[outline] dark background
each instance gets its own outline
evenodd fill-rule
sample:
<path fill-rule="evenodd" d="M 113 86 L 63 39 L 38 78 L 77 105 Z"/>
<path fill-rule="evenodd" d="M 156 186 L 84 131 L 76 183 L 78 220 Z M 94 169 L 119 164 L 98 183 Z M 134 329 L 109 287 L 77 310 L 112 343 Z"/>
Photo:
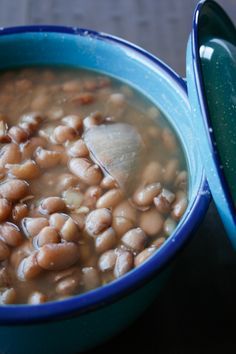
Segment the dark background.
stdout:
<path fill-rule="evenodd" d="M 191 241 L 179 256 L 173 273 L 167 285 L 153 305 L 149 307 L 145 314 L 123 333 L 97 349 L 90 352 L 90 354 L 107 353 L 119 353 L 123 351 L 132 353 L 185 354 L 204 354 L 215 353 L 230 354 L 236 352 L 236 257 L 227 239 L 221 223 L 213 204 L 212 204 L 203 223 Z M 0 26 L 9 26 L 27 24 L 58 24 L 84 27 L 114 34 L 120 36 L 137 44 L 155 54 L 183 76 L 185 75 L 185 53 L 188 36 L 191 29 L 192 14 L 197 1 L 192 0 L 18 0 L 0 0 Z M 220 2 L 236 23 L 236 0 L 221 0 Z"/>

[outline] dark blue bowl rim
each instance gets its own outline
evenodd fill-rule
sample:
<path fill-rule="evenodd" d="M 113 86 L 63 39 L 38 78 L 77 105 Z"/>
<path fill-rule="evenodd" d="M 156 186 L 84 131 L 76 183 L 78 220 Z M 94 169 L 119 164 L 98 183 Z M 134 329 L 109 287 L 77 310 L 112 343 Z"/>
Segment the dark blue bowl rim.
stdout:
<path fill-rule="evenodd" d="M 211 129 L 211 121 L 205 91 L 201 66 L 201 62 L 199 54 L 199 34 L 198 36 L 199 26 L 200 14 L 204 6 L 208 5 L 213 6 L 222 13 L 233 28 L 234 26 L 232 22 L 221 6 L 212 0 L 201 0 L 198 4 L 195 10 L 193 18 L 193 25 L 191 39 L 192 37 L 192 49 L 193 67 L 196 90 L 201 109 L 202 117 L 204 120 L 207 141 L 215 167 L 217 171 L 218 176 L 225 195 L 225 199 L 227 204 L 227 208 L 236 227 L 236 216 L 234 203 L 230 191 L 223 169 L 219 166 L 223 166 L 222 165 L 213 129 Z M 214 192 L 213 197 L 214 199 Z"/>
<path fill-rule="evenodd" d="M 183 246 L 187 240 L 191 238 L 191 234 L 196 228 L 205 214 L 210 202 L 211 198 L 208 185 L 205 176 L 203 169 L 198 192 L 189 210 L 185 215 L 182 226 L 164 245 L 157 253 L 141 266 L 124 276 L 118 280 L 89 292 L 60 301 L 46 303 L 41 305 L 18 305 L 0 306 L 0 324 L 5 325 L 18 325 L 51 321 L 60 320 L 68 317 L 77 316 L 82 313 L 93 311 L 116 301 L 139 288 L 151 279 L 164 268 Z M 186 85 L 183 79 L 170 68 L 150 53 L 135 45 L 127 41 L 111 35 L 86 29 L 60 26 L 42 25 L 37 26 L 26 26 L 3 28 L 0 29 L 0 35 L 9 35 L 23 33 L 38 32 L 49 32 L 78 35 L 83 36 L 93 36 L 99 39 L 117 43 L 134 51 L 153 63 L 175 82 L 176 87 L 180 88 L 183 95 L 187 98 L 187 92 Z"/>

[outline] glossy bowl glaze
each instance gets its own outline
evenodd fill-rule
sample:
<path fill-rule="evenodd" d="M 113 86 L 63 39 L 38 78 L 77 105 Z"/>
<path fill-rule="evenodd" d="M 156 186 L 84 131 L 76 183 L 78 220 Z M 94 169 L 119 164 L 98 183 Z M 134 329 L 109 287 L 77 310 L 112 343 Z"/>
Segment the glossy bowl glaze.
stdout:
<path fill-rule="evenodd" d="M 187 162 L 189 173 L 189 203 L 186 211 L 173 235 L 166 242 L 146 263 L 130 272 L 118 280 L 90 292 L 61 301 L 48 303 L 40 305 L 16 305 L 0 306 L 0 352 L 16 354 L 25 353 L 29 354 L 46 353 L 73 353 L 85 350 L 95 346 L 119 332 L 132 322 L 151 302 L 163 286 L 171 266 L 170 262 L 191 236 L 206 212 L 210 200 L 210 196 L 192 126 L 192 118 L 184 80 L 156 58 L 140 48 L 116 37 L 84 29 L 48 26 L 23 27 L 0 29 L 0 69 L 33 65 L 68 65 L 98 71 L 119 79 L 137 89 L 159 107 L 167 118 L 181 141 Z"/>
<path fill-rule="evenodd" d="M 192 31 L 188 40 L 186 63 L 187 61 L 187 72 L 188 94 L 192 109 L 194 130 L 197 132 L 196 137 L 212 195 L 229 238 L 235 250 L 236 248 L 236 214 L 235 210 L 236 196 L 236 186 L 235 182 L 236 170 L 236 163 L 235 144 L 236 140 L 235 117 L 235 109 L 236 57 L 236 30 L 234 25 L 228 16 L 224 11 L 215 1 L 209 0 L 201 0 L 196 7 L 193 19 Z M 222 81 L 222 77 L 227 78 Z"/>

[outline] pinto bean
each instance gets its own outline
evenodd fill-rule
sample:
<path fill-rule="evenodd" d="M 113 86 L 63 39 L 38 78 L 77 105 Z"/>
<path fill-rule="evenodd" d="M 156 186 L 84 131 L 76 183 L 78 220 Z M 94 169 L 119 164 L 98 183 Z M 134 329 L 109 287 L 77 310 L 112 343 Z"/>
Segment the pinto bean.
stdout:
<path fill-rule="evenodd" d="M 8 245 L 14 247 L 18 246 L 22 243 L 23 239 L 23 236 L 18 227 L 14 224 L 10 222 L 5 222 L 0 224 L 0 233 L 1 237 L 5 242 Z"/>
<path fill-rule="evenodd" d="M 42 246 L 39 250 L 37 257 L 37 261 L 41 268 L 48 270 L 62 270 L 67 268 L 71 266 L 77 262 L 79 254 L 79 250 L 78 246 L 74 243 L 70 242 L 54 244 L 49 244 Z"/>
<path fill-rule="evenodd" d="M 10 201 L 15 202 L 23 198 L 27 195 L 29 190 L 29 186 L 27 182 L 17 179 L 9 179 L 0 184 L 0 193 L 1 197 L 8 199 Z"/>
<path fill-rule="evenodd" d="M 56 282 L 56 293 L 62 296 L 71 295 L 73 295 L 78 289 L 80 285 L 81 276 L 81 272 L 79 268 L 77 267 L 70 267 L 70 268 L 56 273 L 54 277 L 54 281 Z"/>
<path fill-rule="evenodd" d="M 110 189 L 117 188 L 117 182 L 110 176 L 108 175 L 104 177 L 101 182 L 101 188 L 106 189 Z"/>
<path fill-rule="evenodd" d="M 163 170 L 163 176 L 164 182 L 167 184 L 171 184 L 169 183 L 173 182 L 177 175 L 178 171 L 179 161 L 176 159 L 172 159 L 168 161 L 168 162 L 165 166 Z"/>
<path fill-rule="evenodd" d="M 20 164 L 6 164 L 6 168 L 8 168 L 11 175 L 19 179 L 24 179 L 28 180 L 36 178 L 40 175 L 40 170 L 35 161 L 31 160 L 27 160 Z"/>
<path fill-rule="evenodd" d="M 97 87 L 100 89 L 104 88 L 108 88 L 111 84 L 111 79 L 107 77 L 103 76 L 99 76 L 97 79 Z"/>
<path fill-rule="evenodd" d="M 77 80 L 70 80 L 63 83 L 62 87 L 63 91 L 68 92 L 79 92 L 81 89 L 81 83 Z"/>
<path fill-rule="evenodd" d="M 143 250 L 147 241 L 147 237 L 144 231 L 140 228 L 134 228 L 125 233 L 121 240 L 122 240 L 123 244 L 135 252 L 139 252 Z"/>
<path fill-rule="evenodd" d="M 70 216 L 75 222 L 79 228 L 79 230 L 83 230 L 85 226 L 85 223 L 87 215 L 89 212 L 89 208 L 85 206 L 81 206 L 81 207 L 69 213 Z"/>
<path fill-rule="evenodd" d="M 71 101 L 73 103 L 83 105 L 87 105 L 93 103 L 95 99 L 95 97 L 92 93 L 88 92 L 84 92 L 80 93 L 72 98 Z"/>
<path fill-rule="evenodd" d="M 36 236 L 43 228 L 49 225 L 49 223 L 47 219 L 43 217 L 34 217 L 36 218 L 25 217 L 22 221 L 22 227 L 25 234 L 28 238 Z"/>
<path fill-rule="evenodd" d="M 63 117 L 64 113 L 64 111 L 62 107 L 54 106 L 50 108 L 47 113 L 48 117 L 50 121 L 57 121 Z"/>
<path fill-rule="evenodd" d="M 48 104 L 50 98 L 45 94 L 47 93 L 40 93 L 42 94 L 38 94 L 35 98 L 34 97 L 31 103 L 31 108 L 34 110 L 44 110 Z"/>
<path fill-rule="evenodd" d="M 155 209 L 153 208 L 149 210 L 142 213 L 140 217 L 140 221 L 139 224 L 142 230 L 149 236 L 155 236 L 159 234 L 162 230 L 164 221 L 162 217 L 159 212 Z"/>
<path fill-rule="evenodd" d="M 75 242 L 79 240 L 80 236 L 79 230 L 76 224 L 73 220 L 72 218 L 68 218 L 65 222 L 60 232 L 61 237 L 66 241 L 70 242 Z"/>
<path fill-rule="evenodd" d="M 12 210 L 12 206 L 10 202 L 5 198 L 0 198 L 0 222 L 5 221 L 10 215 Z"/>
<path fill-rule="evenodd" d="M 36 247 L 36 248 L 41 247 L 46 244 L 59 243 L 60 241 L 59 235 L 55 229 L 49 226 L 45 226 L 39 233 L 39 234 L 34 237 L 33 242 Z"/>
<path fill-rule="evenodd" d="M 88 208 L 84 206 L 84 207 L 82 206 L 77 210 L 73 212 L 70 213 L 70 217 L 75 221 L 79 229 L 80 230 L 84 230 L 86 218 L 88 213 L 89 213 L 89 209 Z"/>
<path fill-rule="evenodd" d="M 37 129 L 33 126 L 35 125 L 28 122 L 23 122 L 18 125 L 20 126 L 14 131 L 12 131 L 12 136 L 14 136 L 14 140 L 17 142 L 19 141 L 16 141 L 21 139 L 19 138 L 22 138 L 22 142 L 26 141 L 28 137 L 32 136 Z M 18 140 L 17 138 L 18 135 Z"/>
<path fill-rule="evenodd" d="M 89 208 L 92 209 L 94 209 L 96 205 L 97 201 L 100 197 L 102 193 L 102 190 L 100 186 L 90 186 L 85 192 L 84 196 L 84 200 L 83 204 Z"/>
<path fill-rule="evenodd" d="M 166 149 L 171 152 L 175 152 L 177 149 L 177 144 L 176 139 L 174 135 L 170 130 L 169 128 L 164 128 L 162 131 L 162 136 L 161 134 L 162 141 Z"/>
<path fill-rule="evenodd" d="M 1 148 L 0 155 L 0 167 L 6 167 L 4 166 L 8 163 L 14 164 L 15 163 L 19 163 L 21 160 L 21 154 L 20 149 L 18 145 L 14 143 L 10 143 L 10 144 L 5 145 Z"/>
<path fill-rule="evenodd" d="M 137 267 L 143 263 L 155 252 L 157 248 L 154 246 L 150 246 L 152 247 L 149 247 L 145 249 L 136 256 L 134 262 L 135 267 Z"/>
<path fill-rule="evenodd" d="M 54 139 L 53 140 L 53 135 L 55 127 L 55 125 L 50 122 L 48 122 L 44 124 L 41 129 L 39 129 L 38 133 L 39 137 L 45 138 L 44 139 L 48 142 L 46 143 L 51 143 L 55 144 L 56 143 Z"/>
<path fill-rule="evenodd" d="M 164 188 L 163 187 L 162 193 L 161 193 L 164 198 L 165 196 L 165 198 L 170 204 L 174 202 L 175 198 L 175 194 L 172 192 Z"/>
<path fill-rule="evenodd" d="M 147 132 L 148 136 L 152 139 L 156 139 L 156 140 L 160 138 L 161 133 L 161 129 L 159 127 L 155 126 L 151 126 L 147 128 Z"/>
<path fill-rule="evenodd" d="M 67 214 L 59 213 L 53 213 L 52 215 L 51 213 L 49 220 L 50 226 L 54 228 L 59 232 L 63 226 L 66 221 L 69 217 Z"/>
<path fill-rule="evenodd" d="M 0 288 L 9 287 L 11 283 L 11 278 L 8 268 L 4 267 L 0 269 Z"/>
<path fill-rule="evenodd" d="M 33 84 L 32 81 L 26 78 L 22 78 L 24 79 L 20 79 L 15 82 L 15 85 L 17 92 L 18 90 L 22 92 L 23 91 L 27 91 L 31 89 Z"/>
<path fill-rule="evenodd" d="M 5 242 L 3 242 L 0 238 L 0 261 L 6 260 L 9 257 L 10 253 L 9 247 L 7 246 Z"/>
<path fill-rule="evenodd" d="M 32 138 L 22 145 L 22 159 L 25 160 L 30 159 L 33 155 L 36 149 L 39 147 L 45 148 L 47 145 L 46 139 L 42 137 L 32 137 Z"/>
<path fill-rule="evenodd" d="M 54 139 L 57 143 L 62 144 L 66 142 L 66 141 L 70 141 L 75 139 L 76 135 L 76 134 L 75 130 L 71 127 L 67 126 L 59 125 L 54 129 L 53 136 Z"/>
<path fill-rule="evenodd" d="M 79 286 L 79 279 L 77 279 L 73 276 L 69 277 L 66 277 L 68 278 L 64 279 L 58 283 L 55 290 L 56 290 L 56 293 L 62 296 L 66 296 L 75 294 Z"/>
<path fill-rule="evenodd" d="M 87 259 L 83 265 L 85 267 L 93 267 L 97 269 L 97 257 L 93 252 L 90 257 Z"/>
<path fill-rule="evenodd" d="M 116 216 L 117 217 L 113 217 L 112 226 L 116 233 L 119 238 L 126 233 L 126 232 L 134 227 L 134 223 L 130 220 L 129 220 L 124 217 Z"/>
<path fill-rule="evenodd" d="M 38 291 L 36 291 L 31 293 L 28 299 L 28 304 L 33 305 L 41 304 L 46 302 L 48 300 L 46 295 Z"/>
<path fill-rule="evenodd" d="M 132 207 L 128 201 L 124 201 L 122 202 L 116 206 L 113 212 L 113 217 L 112 226 L 114 229 L 118 237 L 120 237 L 129 230 L 133 228 L 135 226 L 136 220 L 136 210 Z"/>
<path fill-rule="evenodd" d="M 126 106 L 126 101 L 125 96 L 121 93 L 112 93 L 109 98 L 107 103 L 106 112 L 107 115 L 116 117 L 120 117 L 123 113 Z"/>
<path fill-rule="evenodd" d="M 8 305 L 11 304 L 15 303 L 17 295 L 15 289 L 13 288 L 7 288 L 9 289 L 4 289 L 0 294 L 0 304 Z"/>
<path fill-rule="evenodd" d="M 83 89 L 86 91 L 95 91 L 97 88 L 97 84 L 96 80 L 92 79 L 93 78 L 89 79 L 89 78 L 85 80 L 84 79 L 83 85 Z"/>
<path fill-rule="evenodd" d="M 164 223 L 164 227 L 163 228 L 166 235 L 170 236 L 174 231 L 177 225 L 176 221 L 171 218 L 167 218 Z"/>
<path fill-rule="evenodd" d="M 99 286 L 101 281 L 99 275 L 98 270 L 93 267 L 85 267 L 83 268 L 82 269 L 82 283 L 85 290 L 91 290 L 98 287 Z"/>
<path fill-rule="evenodd" d="M 11 104 L 13 100 L 13 95 L 9 94 L 11 93 L 5 93 L 7 94 L 3 94 L 0 96 L 0 100 L 1 106 L 5 108 Z"/>
<path fill-rule="evenodd" d="M 7 169 L 3 167 L 0 167 L 0 180 L 1 180 L 5 179 L 7 171 Z"/>
<path fill-rule="evenodd" d="M 82 157 L 80 158 L 87 157 L 89 155 L 89 151 L 85 143 L 82 139 L 80 139 L 76 141 L 71 145 L 69 146 L 68 151 L 69 156 L 74 157 Z"/>
<path fill-rule="evenodd" d="M 89 213 L 86 219 L 86 222 L 85 227 L 86 231 L 90 236 L 94 237 L 98 236 L 98 235 L 109 227 L 111 226 L 112 220 L 112 215 L 110 210 L 105 208 L 100 208 L 102 209 L 96 209 Z"/>
<path fill-rule="evenodd" d="M 126 99 L 125 101 L 125 97 L 124 94 L 120 93 L 115 93 L 111 94 L 109 99 L 112 104 L 115 105 L 116 108 L 123 107 L 123 104 L 124 106 Z"/>
<path fill-rule="evenodd" d="M 40 124 L 43 120 L 43 119 L 40 113 L 36 112 L 30 112 L 21 116 L 19 126 L 30 136 L 36 132 Z"/>
<path fill-rule="evenodd" d="M 82 131 L 81 130 L 83 126 L 83 118 L 81 116 L 77 115 L 67 115 L 69 116 L 65 116 L 62 120 L 62 123 L 69 127 L 73 128 L 76 132 Z"/>
<path fill-rule="evenodd" d="M 72 158 L 69 163 L 69 167 L 70 171 L 76 175 L 81 181 L 89 185 L 98 185 L 100 182 L 102 178 L 102 173 L 100 169 L 97 165 L 92 164 L 90 161 L 83 158 Z"/>
<path fill-rule="evenodd" d="M 153 183 L 145 186 L 139 187 L 135 192 L 133 196 L 133 200 L 135 204 L 142 207 L 143 206 L 148 206 L 152 204 L 153 200 L 153 198 L 157 196 L 160 193 L 161 189 L 161 184 L 159 183 Z"/>
<path fill-rule="evenodd" d="M 42 268 L 39 265 L 37 261 L 37 252 L 35 252 L 30 255 L 22 260 L 18 267 L 17 271 L 17 275 L 20 280 L 24 280 L 25 281 L 30 280 L 35 278 L 42 272 Z"/>
<path fill-rule="evenodd" d="M 52 272 L 51 274 L 52 276 L 52 281 L 53 283 L 57 283 L 61 281 L 62 280 L 66 279 L 66 278 L 76 274 L 78 276 L 82 275 L 81 274 L 80 269 L 77 265 L 70 267 L 64 270 Z"/>
<path fill-rule="evenodd" d="M 132 221 L 134 224 L 136 221 L 136 215 L 137 217 L 136 211 L 131 205 L 128 201 L 122 201 L 121 203 L 116 206 L 113 212 L 113 216 L 116 217 L 123 217 L 127 219 L 128 220 Z"/>
<path fill-rule="evenodd" d="M 176 188 L 178 188 L 185 191 L 187 187 L 187 171 L 183 170 L 184 171 L 180 171 L 177 176 L 174 184 Z"/>
<path fill-rule="evenodd" d="M 65 203 L 62 198 L 58 197 L 47 197 L 49 198 L 45 198 L 41 203 L 39 209 L 42 214 L 50 214 L 63 211 L 66 207 Z"/>
<path fill-rule="evenodd" d="M 4 115 L 3 118 L 1 113 L 0 116 L 0 143 L 6 143 L 11 141 L 11 138 L 7 135 L 7 131 L 8 129 L 7 125 L 4 120 L 5 120 L 5 119 Z"/>
<path fill-rule="evenodd" d="M 61 153 L 60 163 L 63 165 L 67 166 L 69 159 L 69 158 L 65 152 L 65 147 L 62 145 L 54 145 L 51 147 L 51 151 L 58 152 L 60 155 Z"/>
<path fill-rule="evenodd" d="M 75 176 L 69 173 L 64 173 L 60 175 L 57 184 L 57 191 L 60 193 L 68 189 L 77 185 L 78 183 L 78 178 Z"/>
<path fill-rule="evenodd" d="M 162 166 L 156 161 L 151 161 L 145 168 L 142 174 L 141 179 L 144 184 L 149 184 L 158 182 L 162 182 L 163 175 L 162 174 Z"/>
<path fill-rule="evenodd" d="M 16 222 L 20 222 L 23 218 L 27 216 L 29 212 L 27 205 L 23 203 L 19 203 L 15 205 L 12 210 L 12 219 Z"/>
<path fill-rule="evenodd" d="M 116 250 L 109 250 L 105 252 L 100 256 L 98 263 L 99 269 L 103 272 L 105 272 L 110 271 L 114 269 L 116 263 L 117 255 L 115 251 Z"/>
<path fill-rule="evenodd" d="M 37 112 L 30 112 L 23 114 L 20 118 L 20 122 L 22 123 L 24 122 L 29 123 L 33 125 L 35 129 L 38 128 L 39 124 L 42 123 L 43 119 L 43 117 L 41 113 Z"/>
<path fill-rule="evenodd" d="M 114 274 L 115 278 L 119 278 L 120 277 L 132 269 L 134 261 L 132 253 L 128 251 L 120 251 L 117 256 L 115 265 L 114 270 Z"/>
<path fill-rule="evenodd" d="M 26 141 L 28 139 L 28 135 L 27 132 L 20 127 L 18 126 L 14 126 L 9 129 L 8 134 L 15 143 L 19 144 Z"/>
<path fill-rule="evenodd" d="M 61 154 L 60 152 L 47 150 L 40 147 L 38 148 L 37 148 L 35 152 L 36 158 L 35 158 L 38 165 L 42 168 L 49 168 L 57 166 L 60 162 L 61 158 Z"/>
<path fill-rule="evenodd" d="M 113 228 L 111 227 L 109 227 L 109 228 L 97 236 L 95 243 L 96 252 L 98 253 L 102 253 L 112 248 L 116 245 L 117 241 L 115 232 Z"/>
<path fill-rule="evenodd" d="M 162 214 L 168 214 L 171 210 L 171 204 L 174 202 L 175 198 L 175 194 L 166 189 L 163 188 L 162 192 L 156 197 L 153 200 L 157 210 Z"/>
<path fill-rule="evenodd" d="M 119 189 L 112 189 L 108 191 L 99 198 L 96 204 L 96 207 L 99 208 L 113 208 L 119 203 L 120 203 L 124 196 L 122 191 Z"/>
<path fill-rule="evenodd" d="M 100 112 L 93 112 L 87 117 L 83 120 L 83 124 L 84 130 L 89 129 L 102 123 L 104 119 L 104 118 Z"/>
<path fill-rule="evenodd" d="M 188 201 L 187 203 L 187 198 L 186 193 L 182 191 L 178 191 L 176 194 L 176 199 L 174 203 L 173 204 L 173 209 L 171 215 L 174 218 L 172 219 L 178 220 L 182 217 L 187 207 Z"/>
<path fill-rule="evenodd" d="M 159 249 L 165 241 L 166 240 L 165 237 L 158 237 L 152 244 L 152 246 L 155 246 L 157 250 L 158 249 Z"/>

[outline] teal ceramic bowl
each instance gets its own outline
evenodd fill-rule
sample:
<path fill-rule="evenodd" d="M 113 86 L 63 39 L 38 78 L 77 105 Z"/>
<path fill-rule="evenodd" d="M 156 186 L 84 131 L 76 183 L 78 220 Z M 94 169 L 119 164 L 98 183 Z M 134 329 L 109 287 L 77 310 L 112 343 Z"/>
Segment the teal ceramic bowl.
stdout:
<path fill-rule="evenodd" d="M 137 89 L 159 107 L 167 118 L 181 141 L 187 162 L 189 173 L 189 202 L 188 207 L 175 232 L 168 240 L 146 263 L 119 279 L 109 284 L 84 294 L 61 301 L 48 303 L 40 305 L 16 305 L 0 306 L 0 352 L 12 354 L 73 353 L 86 350 L 99 344 L 121 331 L 143 312 L 148 305 L 153 301 L 164 284 L 170 270 L 173 259 L 186 242 L 192 235 L 205 213 L 210 201 L 210 195 L 206 181 L 198 149 L 195 143 L 194 134 L 192 127 L 192 116 L 189 104 L 184 80 L 156 58 L 143 50 L 121 39 L 87 30 L 62 27 L 42 26 L 38 27 L 28 27 L 8 28 L 0 30 L 0 69 L 32 65 L 66 65 L 94 70 L 104 73 L 121 80 Z"/>

